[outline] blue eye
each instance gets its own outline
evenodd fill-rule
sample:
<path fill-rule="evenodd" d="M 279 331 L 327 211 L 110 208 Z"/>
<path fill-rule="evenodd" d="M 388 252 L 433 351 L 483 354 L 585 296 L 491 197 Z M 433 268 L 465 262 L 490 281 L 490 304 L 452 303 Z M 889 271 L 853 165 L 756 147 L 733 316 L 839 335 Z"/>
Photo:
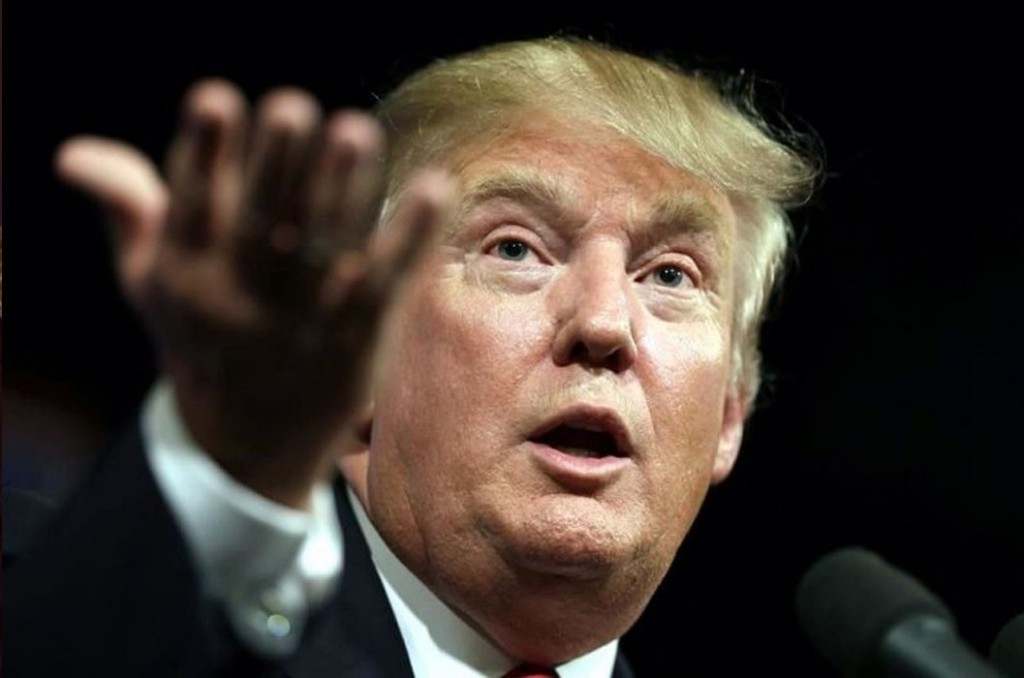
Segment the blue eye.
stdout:
<path fill-rule="evenodd" d="M 677 287 L 682 285 L 688 276 L 677 266 L 661 266 L 654 271 L 653 275 L 656 282 L 664 286 L 671 287 Z"/>
<path fill-rule="evenodd" d="M 529 247 L 522 241 L 513 239 L 508 239 L 500 242 L 496 247 L 497 254 L 501 258 L 512 261 L 521 261 L 525 259 L 530 251 Z"/>

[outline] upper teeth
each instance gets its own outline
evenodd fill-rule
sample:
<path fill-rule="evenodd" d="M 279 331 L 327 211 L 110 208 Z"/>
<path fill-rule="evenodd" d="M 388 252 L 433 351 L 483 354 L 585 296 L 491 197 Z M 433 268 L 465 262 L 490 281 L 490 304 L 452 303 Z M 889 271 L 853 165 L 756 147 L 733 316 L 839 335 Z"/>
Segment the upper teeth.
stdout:
<path fill-rule="evenodd" d="M 587 448 L 569 447 L 559 448 L 561 452 L 574 456 L 589 458 L 596 458 L 604 455 L 595 450 Z"/>
<path fill-rule="evenodd" d="M 597 424 L 586 422 L 573 422 L 567 425 L 573 428 L 592 432 L 607 433 L 605 428 Z"/>

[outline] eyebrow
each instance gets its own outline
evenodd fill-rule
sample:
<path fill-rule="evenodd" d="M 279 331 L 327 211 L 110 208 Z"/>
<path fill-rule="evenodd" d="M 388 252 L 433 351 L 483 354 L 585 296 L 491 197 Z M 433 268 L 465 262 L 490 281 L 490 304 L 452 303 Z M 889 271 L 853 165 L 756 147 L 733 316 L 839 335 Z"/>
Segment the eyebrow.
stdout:
<path fill-rule="evenodd" d="M 649 215 L 644 216 L 649 226 L 635 232 L 634 244 L 641 249 L 652 247 L 658 243 L 679 235 L 686 235 L 702 240 L 710 240 L 719 254 L 723 254 L 727 251 L 730 240 L 724 230 L 725 217 L 720 208 L 701 194 L 681 191 L 657 202 Z"/>
<path fill-rule="evenodd" d="M 527 205 L 542 212 L 548 213 L 553 217 L 559 215 L 565 208 L 573 203 L 576 192 L 561 182 L 548 175 L 522 168 L 505 168 L 499 172 L 482 178 L 468 186 L 455 209 L 453 223 L 457 225 L 477 206 L 496 200 L 508 200 Z"/>
<path fill-rule="evenodd" d="M 469 185 L 456 208 L 452 225 L 456 228 L 473 209 L 494 200 L 507 200 L 521 203 L 548 215 L 553 220 L 565 220 L 564 211 L 573 204 L 577 192 L 573 188 L 547 174 L 520 167 L 502 169 Z M 690 191 L 681 191 L 659 200 L 647 214 L 630 216 L 632 222 L 642 218 L 648 226 L 633 231 L 632 244 L 639 249 L 647 249 L 676 236 L 685 235 L 711 241 L 719 255 L 727 251 L 728 239 L 723 231 L 723 216 L 720 209 L 704 196 Z"/>

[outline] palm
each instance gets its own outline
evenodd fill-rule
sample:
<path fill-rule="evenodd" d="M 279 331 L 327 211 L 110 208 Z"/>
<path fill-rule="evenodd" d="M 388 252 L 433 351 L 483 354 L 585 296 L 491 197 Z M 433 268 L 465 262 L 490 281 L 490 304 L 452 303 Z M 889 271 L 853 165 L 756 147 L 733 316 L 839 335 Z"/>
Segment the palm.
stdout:
<path fill-rule="evenodd" d="M 109 206 L 118 225 L 120 277 L 126 292 L 151 326 L 186 422 L 195 437 L 227 470 L 264 493 L 292 504 L 302 499 L 330 459 L 331 451 L 361 402 L 382 312 L 438 222 L 447 189 L 439 177 L 422 177 L 412 185 L 384 238 L 372 238 L 381 190 L 379 128 L 366 116 L 349 112 L 334 115 L 324 123 L 315 102 L 303 92 L 282 90 L 264 99 L 251 122 L 241 95 L 225 82 L 198 84 L 186 99 L 185 121 L 171 147 L 165 184 L 140 154 L 120 144 L 94 139 L 73 140 L 61 150 L 60 172 Z"/>

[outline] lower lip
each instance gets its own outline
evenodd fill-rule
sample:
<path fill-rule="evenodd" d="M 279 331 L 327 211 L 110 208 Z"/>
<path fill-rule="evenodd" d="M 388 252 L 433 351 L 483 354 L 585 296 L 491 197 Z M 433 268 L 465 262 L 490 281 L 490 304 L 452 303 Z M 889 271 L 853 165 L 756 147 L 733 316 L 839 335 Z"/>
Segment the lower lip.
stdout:
<path fill-rule="evenodd" d="M 613 456 L 599 457 L 584 457 L 568 454 L 550 446 L 532 441 L 528 442 L 533 458 L 542 471 L 567 490 L 579 492 L 595 491 L 611 484 L 619 477 L 632 462 L 630 458 Z"/>

